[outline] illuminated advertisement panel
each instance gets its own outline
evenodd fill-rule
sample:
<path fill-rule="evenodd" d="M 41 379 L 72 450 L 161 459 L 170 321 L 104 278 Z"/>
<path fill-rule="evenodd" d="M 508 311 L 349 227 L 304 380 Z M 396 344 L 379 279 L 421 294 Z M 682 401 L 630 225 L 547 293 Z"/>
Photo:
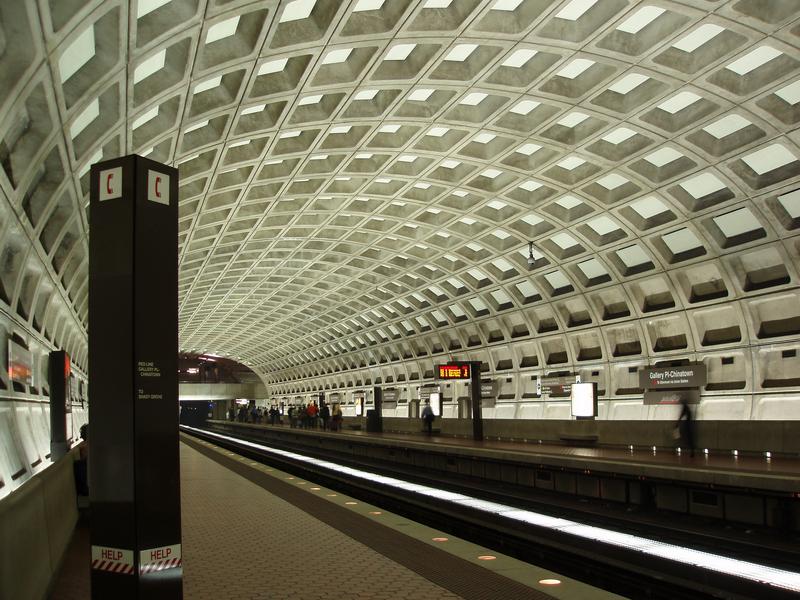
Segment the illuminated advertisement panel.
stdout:
<path fill-rule="evenodd" d="M 597 387 L 595 383 L 576 383 L 571 385 L 571 411 L 573 416 L 581 418 L 589 418 L 597 416 Z"/>
<path fill-rule="evenodd" d="M 353 400 L 355 404 L 355 416 L 363 416 L 364 412 L 365 394 L 362 392 L 353 392 Z"/>
<path fill-rule="evenodd" d="M 437 392 L 430 393 L 430 399 L 429 399 L 432 410 L 433 408 L 434 415 L 438 417 L 442 416 L 442 404 L 441 393 Z"/>
<path fill-rule="evenodd" d="M 8 354 L 8 376 L 10 380 L 25 385 L 30 386 L 34 386 L 33 371 L 33 358 L 31 352 L 13 341 L 9 339 Z"/>

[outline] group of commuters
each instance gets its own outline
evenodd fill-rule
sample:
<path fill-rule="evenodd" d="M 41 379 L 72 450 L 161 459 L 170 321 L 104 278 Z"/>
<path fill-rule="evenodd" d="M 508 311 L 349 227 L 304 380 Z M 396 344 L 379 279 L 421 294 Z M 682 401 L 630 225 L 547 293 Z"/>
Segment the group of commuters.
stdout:
<path fill-rule="evenodd" d="M 315 429 L 320 428 L 324 430 L 341 431 L 343 416 L 340 403 L 334 403 L 332 408 L 324 402 L 320 408 L 314 400 L 305 405 L 290 405 L 287 412 L 289 423 L 291 428 Z M 256 424 L 267 423 L 267 418 L 270 425 L 282 425 L 281 413 L 277 405 L 272 405 L 268 410 L 252 405 L 248 412 L 248 407 L 242 405 L 238 411 L 231 407 L 228 414 L 229 420 Z M 694 457 L 694 432 L 692 412 L 685 398 L 680 399 L 681 410 L 675 426 L 674 436 L 681 447 L 689 450 Z M 435 415 L 430 403 L 426 400 L 420 415 L 424 425 L 424 431 L 431 436 Z"/>
<path fill-rule="evenodd" d="M 322 403 L 321 408 L 314 400 L 305 406 L 301 405 L 293 405 L 289 407 L 287 414 L 289 418 L 290 426 L 294 428 L 309 428 L 313 429 L 320 428 L 324 430 L 338 431 L 341 430 L 343 415 L 340 405 L 336 402 L 331 409 L 330 404 Z"/>
<path fill-rule="evenodd" d="M 241 405 L 237 410 L 233 407 L 230 408 L 228 412 L 228 419 L 231 421 L 236 421 L 242 423 L 261 423 L 265 415 L 265 411 L 260 407 L 253 405 L 249 407 L 245 405 Z"/>
<path fill-rule="evenodd" d="M 305 405 L 290 405 L 286 414 L 292 428 L 321 428 L 325 430 L 337 431 L 341 430 L 343 415 L 341 407 L 338 403 L 333 404 L 333 408 L 324 402 L 320 408 L 315 400 Z M 268 409 L 254 406 L 241 406 L 237 411 L 233 406 L 228 410 L 228 420 L 244 423 L 279 425 L 283 424 L 280 411 L 277 405 L 273 405 Z"/>
<path fill-rule="evenodd" d="M 232 406 L 228 411 L 228 420 L 244 423 L 251 423 L 256 424 L 267 423 L 267 419 L 273 426 L 280 418 L 280 414 L 277 407 L 273 406 L 269 409 L 253 406 L 242 406 L 237 410 Z"/>

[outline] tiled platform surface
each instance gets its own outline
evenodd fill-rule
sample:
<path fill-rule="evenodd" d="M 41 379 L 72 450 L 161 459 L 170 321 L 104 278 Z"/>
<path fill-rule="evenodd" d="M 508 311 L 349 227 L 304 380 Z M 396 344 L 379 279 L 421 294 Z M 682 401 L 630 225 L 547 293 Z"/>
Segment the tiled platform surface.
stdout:
<path fill-rule="evenodd" d="M 181 443 L 184 597 L 192 600 L 215 599 L 367 599 L 528 598 L 533 599 L 566 598 L 602 599 L 619 597 L 561 577 L 563 584 L 545 593 L 538 581 L 554 574 L 501 555 L 490 561 L 477 560 L 490 551 L 452 537 L 445 543 L 432 541 L 444 534 L 273 469 L 204 443 L 203 453 Z M 88 540 L 86 529 L 79 529 L 54 589 L 53 600 L 89 599 Z M 387 556 L 376 551 L 382 545 Z"/>
<path fill-rule="evenodd" d="M 334 528 L 278 498 L 183 444 L 181 448 L 182 463 L 185 582 L 185 591 L 188 598 L 216 600 L 220 598 L 308 599 L 325 598 L 420 598 L 445 599 L 457 597 L 344 535 Z"/>

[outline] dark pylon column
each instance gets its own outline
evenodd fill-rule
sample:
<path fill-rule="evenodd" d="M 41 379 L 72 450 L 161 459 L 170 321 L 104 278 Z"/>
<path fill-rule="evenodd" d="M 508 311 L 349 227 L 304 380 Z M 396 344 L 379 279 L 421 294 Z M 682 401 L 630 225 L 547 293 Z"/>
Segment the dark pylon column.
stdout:
<path fill-rule="evenodd" d="M 48 366 L 48 381 L 50 397 L 51 451 L 51 459 L 55 462 L 64 456 L 69 451 L 67 419 L 71 412 L 70 383 L 69 379 L 71 367 L 69 355 L 63 350 L 50 352 Z"/>
<path fill-rule="evenodd" d="M 482 403 L 481 382 L 481 361 L 471 362 L 470 376 L 470 389 L 471 395 L 472 417 L 473 439 L 477 441 L 483 441 Z"/>
<path fill-rule="evenodd" d="M 91 508 L 92 599 L 182 599 L 177 360 L 178 349 L 177 254 L 178 170 L 133 154 L 91 166 L 90 211 L 89 378 L 92 394 L 89 419 L 89 480 Z"/>
<path fill-rule="evenodd" d="M 373 386 L 374 410 L 372 423 L 368 423 L 368 430 L 371 432 L 382 433 L 383 418 L 382 414 L 383 406 L 383 389 L 379 386 Z"/>

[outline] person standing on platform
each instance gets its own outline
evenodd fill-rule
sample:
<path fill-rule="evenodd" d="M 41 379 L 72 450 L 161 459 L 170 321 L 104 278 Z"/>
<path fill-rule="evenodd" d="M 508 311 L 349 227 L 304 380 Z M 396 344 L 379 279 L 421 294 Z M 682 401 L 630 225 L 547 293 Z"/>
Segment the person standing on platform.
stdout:
<path fill-rule="evenodd" d="M 679 435 L 679 443 L 681 448 L 687 447 L 690 451 L 690 456 L 694 458 L 695 444 L 693 426 L 693 418 L 691 409 L 685 396 L 681 394 L 680 398 L 681 410 L 676 425 Z"/>
<path fill-rule="evenodd" d="M 426 400 L 422 411 L 421 416 L 425 424 L 426 429 L 428 436 L 432 435 L 432 425 L 435 417 L 434 412 L 430 404 L 429 400 Z"/>
<path fill-rule="evenodd" d="M 308 420 L 308 424 L 309 428 L 316 428 L 317 426 L 318 408 L 315 401 L 308 404 L 307 410 Z"/>
<path fill-rule="evenodd" d="M 76 489 L 78 496 L 89 497 L 88 478 L 89 435 L 88 432 L 88 422 L 80 427 L 80 437 L 82 441 L 79 447 L 79 458 L 75 461 L 73 466 Z"/>
<path fill-rule="evenodd" d="M 332 415 L 332 431 L 340 431 L 342 423 L 343 416 L 342 410 L 340 404 L 336 403 L 333 408 Z"/>
<path fill-rule="evenodd" d="M 320 415 L 320 419 L 322 423 L 323 430 L 328 430 L 328 423 L 330 416 L 330 409 L 328 404 L 323 403 L 321 407 L 319 415 Z"/>

